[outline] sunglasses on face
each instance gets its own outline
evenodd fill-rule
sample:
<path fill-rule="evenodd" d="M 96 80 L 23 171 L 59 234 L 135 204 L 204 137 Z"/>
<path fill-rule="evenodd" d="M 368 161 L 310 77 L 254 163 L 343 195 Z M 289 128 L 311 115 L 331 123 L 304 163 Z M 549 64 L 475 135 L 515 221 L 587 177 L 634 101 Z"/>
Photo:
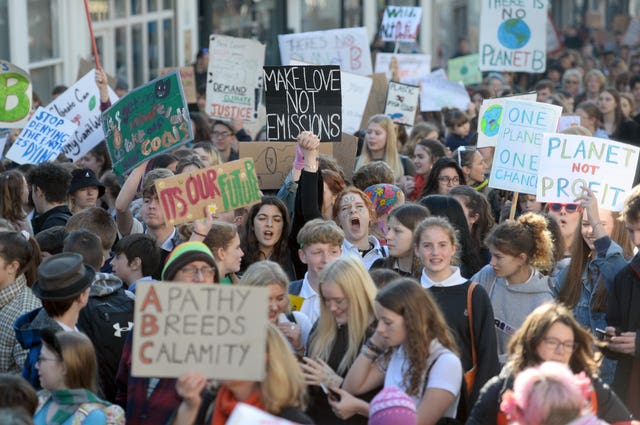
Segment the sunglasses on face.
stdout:
<path fill-rule="evenodd" d="M 555 212 L 560 212 L 564 208 L 567 213 L 573 213 L 579 210 L 579 204 L 575 204 L 553 203 L 549 203 L 548 206 L 549 206 L 549 210 Z"/>

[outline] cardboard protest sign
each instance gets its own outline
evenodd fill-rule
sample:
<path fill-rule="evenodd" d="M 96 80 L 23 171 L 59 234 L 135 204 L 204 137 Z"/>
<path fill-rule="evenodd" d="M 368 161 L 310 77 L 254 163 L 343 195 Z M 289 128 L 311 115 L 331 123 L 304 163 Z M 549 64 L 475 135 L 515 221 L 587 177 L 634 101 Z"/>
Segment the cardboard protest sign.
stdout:
<path fill-rule="evenodd" d="M 32 107 L 32 85 L 28 73 L 20 68 L 4 60 L 0 60 L 0 128 L 23 128 L 29 119 L 29 115 Z"/>
<path fill-rule="evenodd" d="M 62 150 L 64 146 L 76 132 L 77 124 L 68 120 L 46 111 L 43 107 L 39 107 L 23 129 L 7 153 L 6 157 L 11 160 L 19 164 L 38 164 L 42 162 L 55 160 Z"/>
<path fill-rule="evenodd" d="M 134 331 L 132 351 L 132 375 L 136 377 L 176 378 L 187 372 L 201 372 L 208 378 L 259 381 L 263 379 L 265 363 L 268 297 L 266 287 L 251 287 L 235 285 L 223 285 L 164 282 L 141 282 L 137 285 L 134 318 Z"/>
<path fill-rule="evenodd" d="M 479 83 L 482 81 L 482 74 L 478 67 L 479 54 L 473 54 L 450 59 L 449 58 L 447 71 L 448 79 L 454 82 L 461 82 L 465 85 L 471 85 Z"/>
<path fill-rule="evenodd" d="M 394 6 L 387 6 L 384 11 L 380 32 L 380 38 L 384 41 L 416 41 L 418 36 L 418 31 L 422 16 L 422 11 L 421 7 Z"/>
<path fill-rule="evenodd" d="M 464 86 L 458 83 L 449 81 L 441 68 L 422 80 L 421 84 L 420 111 L 439 111 L 444 107 L 455 107 L 464 110 L 468 109 L 468 106 L 471 101 L 467 91 Z"/>
<path fill-rule="evenodd" d="M 104 134 L 101 121 L 102 115 L 100 108 L 100 94 L 95 82 L 95 70 L 93 69 L 46 106 L 47 111 L 76 123 L 77 127 L 75 133 L 65 145 L 62 151 L 70 160 L 75 161 L 79 159 L 104 139 Z M 114 104 L 119 98 L 109 86 L 108 89 L 110 102 Z"/>
<path fill-rule="evenodd" d="M 225 425 L 295 425 L 295 423 L 272 415 L 262 410 L 245 403 L 237 403 L 236 407 L 233 410 Z"/>
<path fill-rule="evenodd" d="M 257 177 L 262 190 L 278 190 L 284 183 L 287 175 L 292 168 L 297 142 L 288 142 L 284 141 L 274 142 L 261 142 L 239 143 L 239 157 L 250 157 L 254 159 Z M 351 180 L 355 161 L 357 146 L 357 140 L 354 136 L 343 134 L 341 142 L 328 142 L 320 144 L 320 152 L 334 157 L 345 172 L 346 179 Z"/>
<path fill-rule="evenodd" d="M 577 198 L 583 195 L 582 188 L 587 187 L 593 191 L 600 207 L 612 211 L 621 211 L 626 195 L 632 188 L 640 151 L 636 146 L 600 138 L 552 133 L 544 133 L 540 150 L 541 166 L 538 174 L 537 201 L 542 202 L 551 202 L 572 203 Z"/>
<path fill-rule="evenodd" d="M 367 31 L 365 27 L 339 29 L 292 34 L 278 35 L 278 40 L 282 64 L 289 65 L 291 59 L 321 65 L 339 65 L 342 71 L 363 75 L 372 74 L 372 64 Z"/>
<path fill-rule="evenodd" d="M 511 1 L 482 1 L 480 24 L 479 51 L 480 56 L 479 67 L 481 71 L 506 71 L 542 73 L 546 70 L 546 50 L 547 0 L 522 0 L 517 2 Z"/>
<path fill-rule="evenodd" d="M 214 118 L 223 119 L 240 118 L 246 121 L 255 121 L 258 117 L 258 106 L 261 100 L 262 74 L 262 68 L 264 64 L 265 45 L 255 40 L 219 35 L 211 35 L 209 47 L 209 64 L 206 91 L 206 112 Z"/>
<path fill-rule="evenodd" d="M 397 68 L 397 81 L 407 84 L 414 85 L 418 85 L 421 80 L 430 74 L 431 64 L 431 55 L 425 54 L 404 54 L 382 53 L 377 53 L 375 57 L 375 64 L 374 73 L 385 73 L 389 81 L 393 79 L 392 75 L 394 68 Z"/>
<path fill-rule="evenodd" d="M 640 43 L 640 21 L 636 16 L 630 20 L 623 37 L 622 43 L 628 46 L 633 47 Z"/>
<path fill-rule="evenodd" d="M 396 123 L 409 126 L 413 126 L 417 110 L 420 93 L 420 87 L 416 86 L 407 85 L 395 82 L 389 82 L 387 98 L 384 114 L 389 116 Z"/>
<path fill-rule="evenodd" d="M 353 134 L 359 130 L 363 117 L 363 113 L 366 107 L 373 84 L 371 77 L 340 71 L 341 85 L 342 115 L 342 133 Z M 291 60 L 291 65 L 299 65 L 301 66 L 312 65 L 295 60 Z"/>
<path fill-rule="evenodd" d="M 388 88 L 388 81 L 386 75 L 377 73 L 371 76 L 373 83 L 372 87 L 363 116 L 360 128 L 364 128 L 371 117 L 374 115 L 383 113 L 385 107 Z"/>
<path fill-rule="evenodd" d="M 268 140 L 295 140 L 299 133 L 303 131 L 310 131 L 319 136 L 321 141 L 340 141 L 342 122 L 341 115 L 342 107 L 340 70 L 338 66 L 285 66 L 283 67 L 264 67 L 264 82 L 267 117 L 266 127 Z"/>
<path fill-rule="evenodd" d="M 261 198 L 258 180 L 253 159 L 249 158 L 242 159 L 202 169 L 186 174 L 181 174 L 168 178 L 157 180 L 155 184 L 166 222 L 172 226 L 205 217 L 205 211 L 209 214 L 217 214 L 259 202 Z"/>
<path fill-rule="evenodd" d="M 536 194 L 540 161 L 540 148 L 544 132 L 555 132 L 562 111 L 562 107 L 544 103 L 513 100 L 506 100 L 501 124 L 489 182 L 490 187 L 530 194 Z"/>
<path fill-rule="evenodd" d="M 158 73 L 160 77 L 161 76 L 165 75 L 177 70 L 179 73 L 182 84 L 184 94 L 187 104 L 193 104 L 197 103 L 197 98 L 195 78 L 195 71 L 193 66 L 185 66 L 178 68 L 172 67 L 159 69 Z"/>
<path fill-rule="evenodd" d="M 178 72 L 174 71 L 135 89 L 103 113 L 102 125 L 115 174 L 121 176 L 142 162 L 162 153 L 193 140 L 193 131 Z"/>
<path fill-rule="evenodd" d="M 500 126 L 503 114 L 504 105 L 507 99 L 536 102 L 536 92 L 527 94 L 508 97 L 489 99 L 484 99 L 480 108 L 478 116 L 478 138 L 477 147 L 495 147 L 500 130 Z"/>

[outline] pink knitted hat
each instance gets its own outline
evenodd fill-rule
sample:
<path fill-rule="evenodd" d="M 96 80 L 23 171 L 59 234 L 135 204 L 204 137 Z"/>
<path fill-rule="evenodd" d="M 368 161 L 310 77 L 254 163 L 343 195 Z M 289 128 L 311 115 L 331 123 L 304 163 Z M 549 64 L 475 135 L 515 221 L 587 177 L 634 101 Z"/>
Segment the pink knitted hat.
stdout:
<path fill-rule="evenodd" d="M 416 414 L 416 408 L 414 402 L 407 394 L 395 387 L 389 387 L 384 389 L 374 397 L 370 404 L 369 425 L 416 425 L 417 421 Z"/>

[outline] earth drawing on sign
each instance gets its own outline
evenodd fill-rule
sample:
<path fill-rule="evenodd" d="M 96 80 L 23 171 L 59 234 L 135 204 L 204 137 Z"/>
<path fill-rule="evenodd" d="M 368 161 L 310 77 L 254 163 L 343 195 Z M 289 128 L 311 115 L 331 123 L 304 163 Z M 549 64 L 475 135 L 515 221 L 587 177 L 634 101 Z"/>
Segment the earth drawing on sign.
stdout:
<path fill-rule="evenodd" d="M 502 110 L 502 105 L 492 105 L 486 110 L 481 119 L 481 125 L 480 125 L 482 133 L 489 137 L 497 136 L 500 126 Z"/>
<path fill-rule="evenodd" d="M 527 24 L 523 20 L 512 18 L 503 22 L 498 29 L 498 41 L 505 47 L 511 49 L 517 49 L 521 48 L 527 44 L 531 37 L 531 31 Z"/>

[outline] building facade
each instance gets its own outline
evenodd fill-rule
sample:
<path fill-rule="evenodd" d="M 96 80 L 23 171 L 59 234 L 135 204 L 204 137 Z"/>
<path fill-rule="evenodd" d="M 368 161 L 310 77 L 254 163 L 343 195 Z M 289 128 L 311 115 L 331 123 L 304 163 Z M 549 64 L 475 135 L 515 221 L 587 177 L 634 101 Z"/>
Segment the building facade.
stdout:
<path fill-rule="evenodd" d="M 135 87 L 157 76 L 159 69 L 193 63 L 197 50 L 208 47 L 208 34 L 217 33 L 257 39 L 267 45 L 266 64 L 280 65 L 277 34 L 323 30 L 344 27 L 365 26 L 373 44 L 384 8 L 388 5 L 422 6 L 423 16 L 418 43 L 406 49 L 432 54 L 432 66 L 443 66 L 456 50 L 461 37 L 468 38 L 471 50 L 477 49 L 481 0 L 88 0 L 101 65 L 111 75 L 127 81 L 130 87 Z M 0 0 L 0 57 L 30 71 L 35 90 L 46 104 L 50 99 L 51 89 L 58 84 L 70 85 L 78 78 L 79 70 L 86 70 L 83 60 L 91 60 L 92 49 L 83 1 L 78 0 Z M 607 35 L 612 34 L 614 18 L 620 15 L 637 15 L 640 11 L 640 0 L 550 0 L 550 12 L 559 28 L 588 26 Z"/>

